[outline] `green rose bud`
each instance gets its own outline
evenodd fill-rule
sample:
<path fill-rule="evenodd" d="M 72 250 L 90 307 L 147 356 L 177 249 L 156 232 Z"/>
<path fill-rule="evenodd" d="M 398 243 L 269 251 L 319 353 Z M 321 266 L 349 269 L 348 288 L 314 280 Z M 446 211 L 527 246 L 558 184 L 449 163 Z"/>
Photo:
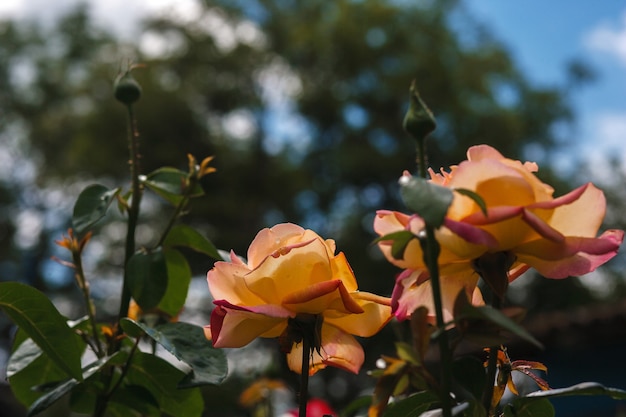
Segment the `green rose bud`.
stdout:
<path fill-rule="evenodd" d="M 141 93 L 141 88 L 139 84 L 132 76 L 129 70 L 117 76 L 114 85 L 114 94 L 116 99 L 122 103 L 127 105 L 131 104 L 135 102 L 140 99 Z"/>
<path fill-rule="evenodd" d="M 413 138 L 419 142 L 422 142 L 428 134 L 435 130 L 436 124 L 433 114 L 421 98 L 418 92 L 414 81 L 410 88 L 410 105 L 403 122 L 403 127 Z"/>

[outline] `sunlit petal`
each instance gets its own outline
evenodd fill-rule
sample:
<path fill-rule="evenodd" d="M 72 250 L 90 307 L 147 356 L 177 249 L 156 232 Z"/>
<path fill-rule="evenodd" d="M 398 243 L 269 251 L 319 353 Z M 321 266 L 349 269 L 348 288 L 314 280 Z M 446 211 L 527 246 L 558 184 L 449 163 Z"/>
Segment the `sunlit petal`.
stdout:
<path fill-rule="evenodd" d="M 211 335 L 211 339 L 214 347 L 240 347 L 249 343 L 257 337 L 277 337 L 283 332 L 286 327 L 286 319 L 281 317 L 273 317 L 241 309 L 229 308 L 218 305 L 214 309 L 211 315 L 211 323 L 210 327 Z"/>
<path fill-rule="evenodd" d="M 288 306 L 293 311 L 300 313 L 306 313 L 319 314 L 329 309 L 345 314 L 356 313 L 362 313 L 363 309 L 352 299 L 340 280 L 331 280 L 310 285 L 302 289 L 286 295 L 282 300 L 282 304 Z"/>
<path fill-rule="evenodd" d="M 287 245 L 291 237 L 303 235 L 305 230 L 300 226 L 290 223 L 283 223 L 270 228 L 262 229 L 256 236 L 250 245 L 247 253 L 248 263 L 251 269 L 256 268 L 268 255 L 282 247 Z"/>
<path fill-rule="evenodd" d="M 245 282 L 250 291 L 263 296 L 263 298 L 274 304 L 281 304 L 284 295 L 292 293 L 314 284 L 332 279 L 332 271 L 325 244 L 320 240 L 315 240 L 303 247 L 298 248 L 278 257 L 269 256 L 255 269 L 246 275 Z"/>
<path fill-rule="evenodd" d="M 219 261 L 215 263 L 213 268 L 208 272 L 207 277 L 209 288 L 214 299 L 222 299 L 229 300 L 232 304 L 243 305 L 257 305 L 266 303 L 268 301 L 249 290 L 245 284 L 244 280 L 244 276 L 250 272 L 245 264 Z"/>
<path fill-rule="evenodd" d="M 369 337 L 375 334 L 391 320 L 391 299 L 379 296 L 366 292 L 355 292 L 350 294 L 352 299 L 356 302 L 362 312 L 361 314 L 348 314 L 339 315 L 332 311 L 327 311 L 324 315 L 325 322 L 334 326 L 348 333 L 362 337 Z"/>
<path fill-rule="evenodd" d="M 354 337 L 331 325 L 324 325 L 322 328 L 322 333 L 321 337 L 322 345 L 320 353 L 314 351 L 310 358 L 310 365 L 309 374 L 313 375 L 319 370 L 329 366 L 337 367 L 354 373 L 358 373 L 364 361 L 364 353 L 362 347 Z M 302 373 L 302 343 L 298 343 L 293 346 L 291 351 L 287 356 L 288 367 L 295 372 Z"/>

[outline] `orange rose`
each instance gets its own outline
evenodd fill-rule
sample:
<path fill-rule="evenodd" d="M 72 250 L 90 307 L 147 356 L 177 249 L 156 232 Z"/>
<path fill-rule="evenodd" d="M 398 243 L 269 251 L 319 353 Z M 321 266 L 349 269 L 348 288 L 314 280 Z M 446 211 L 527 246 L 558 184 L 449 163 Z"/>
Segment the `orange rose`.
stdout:
<path fill-rule="evenodd" d="M 503 157 L 497 150 L 485 145 L 471 147 L 467 153 L 468 159 L 446 172 L 436 173 L 430 170 L 431 182 L 453 189 L 465 189 L 475 192 L 484 200 L 488 211 L 485 215 L 475 200 L 456 192 L 442 227 L 436 231 L 436 237 L 441 246 L 441 253 L 439 258 L 442 287 L 446 285 L 446 276 L 454 276 L 457 286 L 461 280 L 468 291 L 473 293 L 478 277 L 474 270 L 474 262 L 486 254 L 502 253 L 510 256 L 513 262 L 509 269 L 509 281 L 515 279 L 531 266 L 547 278 L 563 278 L 574 275 L 581 275 L 592 271 L 615 256 L 623 238 L 623 230 L 609 230 L 595 237 L 605 215 L 606 203 L 603 193 L 592 184 L 588 183 L 561 197 L 553 198 L 553 188 L 540 181 L 534 174 L 538 168 L 535 163 L 523 163 Z M 391 256 L 391 242 L 383 241 L 378 244 L 389 261 L 402 268 L 417 272 L 404 274 L 397 283 L 412 291 L 428 279 L 423 277 L 426 270 L 419 243 L 415 239 L 407 247 L 403 259 L 397 260 Z M 417 235 L 425 225 L 419 216 L 380 210 L 374 222 L 374 230 L 382 236 L 399 230 L 410 230 Z M 403 293 L 402 288 L 396 288 L 394 302 L 398 301 Z M 414 275 L 415 279 L 406 280 L 409 275 Z"/>
<path fill-rule="evenodd" d="M 242 347 L 258 337 L 286 339 L 290 333 L 287 325 L 299 317 L 314 317 L 321 323 L 320 336 L 320 348 L 312 353 L 310 370 L 311 374 L 328 365 L 335 366 L 357 373 L 361 367 L 364 357 L 363 349 L 352 335 L 365 337 L 371 336 L 380 330 L 391 318 L 389 299 L 358 291 L 354 275 L 343 253 L 335 254 L 335 244 L 333 240 L 324 240 L 314 232 L 293 224 L 281 224 L 260 231 L 249 247 L 247 264 L 231 253 L 231 262 L 218 262 L 208 273 L 208 284 L 216 306 L 211 315 L 211 323 L 207 331 L 215 347 Z M 294 340 L 287 349 L 289 368 L 301 373 L 302 344 Z"/>

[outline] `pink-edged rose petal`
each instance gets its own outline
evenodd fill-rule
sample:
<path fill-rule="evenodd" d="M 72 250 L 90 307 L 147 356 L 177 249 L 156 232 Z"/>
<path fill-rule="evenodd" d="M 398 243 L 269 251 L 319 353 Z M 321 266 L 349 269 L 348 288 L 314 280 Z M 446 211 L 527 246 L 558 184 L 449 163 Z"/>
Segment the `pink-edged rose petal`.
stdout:
<path fill-rule="evenodd" d="M 240 347 L 249 343 L 257 337 L 267 337 L 269 338 L 278 337 L 286 327 L 287 323 L 287 318 L 292 315 L 288 310 L 282 309 L 278 306 L 259 306 L 255 308 L 256 312 L 251 309 L 232 305 L 224 300 L 219 300 L 214 302 L 216 306 L 212 312 L 210 320 L 211 338 L 214 347 Z"/>
<path fill-rule="evenodd" d="M 597 238 L 566 238 L 565 243 L 560 245 L 545 241 L 539 241 L 531 242 L 520 247 L 517 253 L 518 260 L 531 266 L 545 277 L 557 279 L 582 275 L 591 272 L 614 257 L 623 241 L 624 232 L 620 230 L 608 230 Z"/>

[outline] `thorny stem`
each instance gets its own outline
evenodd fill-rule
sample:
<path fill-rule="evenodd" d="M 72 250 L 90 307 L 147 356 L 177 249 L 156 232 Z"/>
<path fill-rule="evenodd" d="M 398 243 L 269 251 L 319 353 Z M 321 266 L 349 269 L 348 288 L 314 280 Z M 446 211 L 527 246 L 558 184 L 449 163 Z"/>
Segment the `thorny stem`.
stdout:
<path fill-rule="evenodd" d="M 132 195 L 130 207 L 128 211 L 128 225 L 125 250 L 125 259 L 124 266 L 126 267 L 135 250 L 135 232 L 138 220 L 142 189 L 139 179 L 140 166 L 139 161 L 140 157 L 139 152 L 139 136 L 134 115 L 132 104 L 128 104 L 128 138 L 130 158 L 129 162 L 132 185 Z M 118 318 L 121 319 L 127 316 L 131 296 L 127 281 L 127 269 L 125 268 L 122 293 Z"/>
<path fill-rule="evenodd" d="M 104 395 L 99 399 L 94 415 L 94 417 L 99 417 L 104 416 L 108 403 L 110 399 L 119 387 L 130 368 L 131 362 L 135 352 L 136 352 L 141 338 L 138 337 L 135 342 L 130 352 L 127 360 L 122 369 L 120 377 L 117 380 L 114 386 Z"/>
<path fill-rule="evenodd" d="M 190 197 L 197 180 L 196 176 L 190 175 L 187 182 L 186 181 L 184 192 L 181 200 L 176 207 L 174 212 L 170 218 L 156 246 L 157 247 L 162 246 L 163 243 L 169 232 L 174 225 L 183 210 L 187 205 L 190 200 Z"/>
<path fill-rule="evenodd" d="M 425 245 L 422 245 L 425 263 L 429 271 L 435 310 L 437 328 L 442 330 L 438 338 L 438 343 L 442 365 L 441 394 L 443 417 L 452 417 L 451 411 L 452 407 L 450 393 L 452 382 L 451 356 L 448 335 L 445 331 L 445 324 L 443 314 L 440 277 L 439 276 L 438 259 L 440 248 L 435 236 L 435 232 L 432 226 L 426 225 L 425 229 L 426 235 L 426 240 Z M 422 178 L 426 178 L 427 174 L 427 163 L 425 151 L 425 137 L 421 140 L 417 140 L 417 153 L 419 174 Z"/>
<path fill-rule="evenodd" d="M 420 238 L 424 260 L 429 272 L 430 276 L 437 326 L 441 331 L 438 340 L 442 367 L 441 390 L 441 404 L 444 417 L 451 417 L 452 404 L 450 394 L 450 389 L 452 384 L 451 353 L 443 316 L 443 312 L 441 292 L 441 286 L 438 267 L 438 259 L 440 247 L 435 237 L 435 231 L 433 226 L 426 224 L 424 230 L 426 238 Z M 427 179 L 426 138 L 436 127 L 436 122 L 432 113 L 419 95 L 415 82 L 410 86 L 410 98 L 409 107 L 403 122 L 403 128 L 416 140 L 416 160 L 420 177 Z"/>
<path fill-rule="evenodd" d="M 75 271 L 75 279 L 82 292 L 85 301 L 89 319 L 92 330 L 92 335 L 95 345 L 94 351 L 99 358 L 103 357 L 105 352 L 103 350 L 97 328 L 95 317 L 95 311 L 93 303 L 90 296 L 88 283 L 85 277 L 82 264 L 82 260 L 80 252 L 72 251 L 72 254 Z"/>
<path fill-rule="evenodd" d="M 492 410 L 492 400 L 494 389 L 494 385 L 497 372 L 497 362 L 499 346 L 490 346 L 488 354 L 487 374 L 485 390 L 483 392 L 483 405 L 489 417 L 493 415 L 494 410 Z M 501 309 L 501 301 L 499 297 L 494 295 L 492 303 L 492 306 L 497 309 Z"/>
<path fill-rule="evenodd" d="M 302 356 L 301 383 L 299 397 L 299 417 L 306 417 L 307 412 L 308 394 L 309 370 L 311 350 L 311 335 L 305 335 L 302 339 L 303 346 L 302 349 Z"/>
<path fill-rule="evenodd" d="M 451 355 L 447 332 L 445 330 L 445 324 L 443 315 L 443 311 L 441 291 L 441 285 L 439 277 L 438 258 L 440 247 L 435 237 L 433 226 L 426 225 L 426 244 L 423 249 L 426 264 L 429 269 L 435 311 L 437 328 L 442 330 L 437 339 L 441 358 L 442 370 L 441 391 L 442 389 L 441 397 L 443 417 L 452 417 L 451 411 L 452 407 L 450 395 L 452 369 L 451 368 Z"/>
<path fill-rule="evenodd" d="M 128 142 L 130 158 L 129 162 L 130 166 L 131 184 L 132 197 L 130 206 L 128 210 L 128 224 L 125 249 L 124 274 L 122 292 L 118 317 L 117 336 L 120 336 L 122 331 L 118 321 L 127 316 L 130 303 L 131 294 L 128 285 L 128 270 L 127 265 L 135 250 L 135 232 L 138 220 L 142 189 L 139 179 L 140 166 L 139 165 L 139 136 L 133 111 L 132 104 L 127 104 L 128 116 Z M 109 391 L 107 394 L 99 396 L 96 403 L 96 407 L 94 417 L 102 417 L 106 410 L 112 391 Z M 105 387 L 109 386 L 113 376 L 112 368 L 107 371 L 102 373 L 102 380 Z M 114 337 L 108 348 L 108 353 L 112 354 L 119 349 L 119 337 Z M 115 390 L 125 375 L 124 369 L 114 388 Z"/>
<path fill-rule="evenodd" d="M 427 178 L 427 162 L 428 164 L 427 157 L 425 147 L 425 142 L 426 142 L 425 138 L 417 141 L 416 151 L 417 155 L 417 161 L 419 176 L 423 178 Z"/>

